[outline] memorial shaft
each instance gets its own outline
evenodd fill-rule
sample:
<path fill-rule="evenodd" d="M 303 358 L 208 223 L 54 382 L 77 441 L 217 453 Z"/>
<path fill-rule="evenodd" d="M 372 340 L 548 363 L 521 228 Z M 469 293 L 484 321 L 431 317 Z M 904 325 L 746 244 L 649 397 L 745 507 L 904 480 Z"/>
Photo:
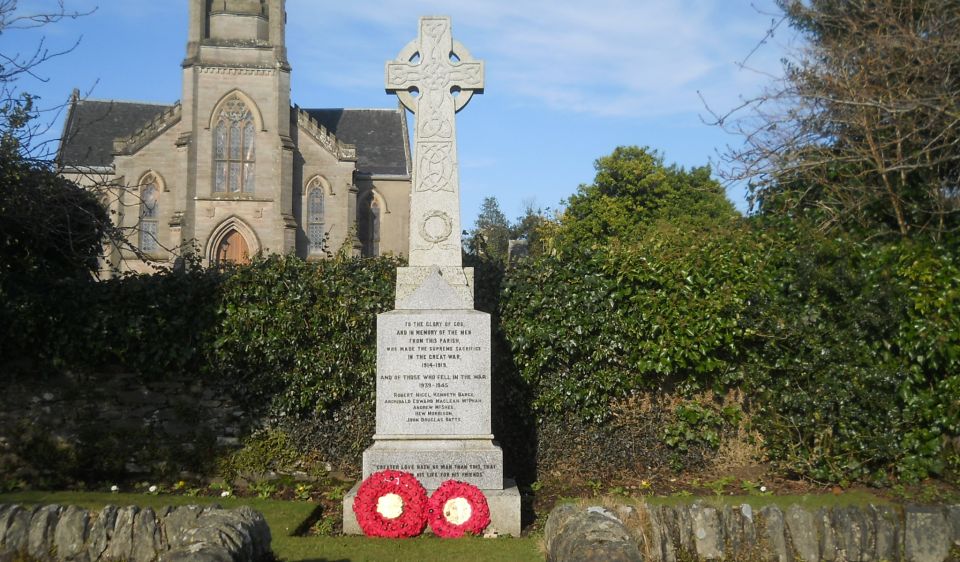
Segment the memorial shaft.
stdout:
<path fill-rule="evenodd" d="M 464 107 L 474 93 L 482 92 L 484 71 L 482 62 L 472 60 L 468 51 L 452 38 L 450 18 L 428 17 L 420 20 L 420 36 L 405 48 L 397 61 L 386 63 L 387 91 L 396 93 L 404 105 L 416 115 L 416 125 L 414 139 L 413 190 L 411 197 L 409 263 L 411 267 L 425 266 L 456 267 L 462 266 L 460 236 L 459 185 L 455 117 L 455 113 Z"/>
<path fill-rule="evenodd" d="M 386 63 L 387 92 L 395 93 L 406 108 L 415 113 L 413 183 L 411 198 L 409 267 L 398 267 L 395 309 L 377 316 L 376 432 L 373 445 L 363 453 L 363 478 L 388 468 L 412 473 L 429 491 L 452 479 L 472 484 L 482 490 L 490 507 L 491 526 L 506 534 L 520 535 L 520 494 L 514 482 L 503 477 L 503 452 L 493 439 L 491 417 L 491 315 L 474 309 L 473 269 L 461 266 L 460 217 L 455 115 L 483 86 L 484 63 L 472 59 L 468 51 L 452 37 L 450 19 L 445 17 L 425 17 L 420 20 L 420 35 L 402 50 L 397 60 Z M 344 500 L 344 532 L 358 532 L 356 521 L 347 511 L 356 488 Z"/>

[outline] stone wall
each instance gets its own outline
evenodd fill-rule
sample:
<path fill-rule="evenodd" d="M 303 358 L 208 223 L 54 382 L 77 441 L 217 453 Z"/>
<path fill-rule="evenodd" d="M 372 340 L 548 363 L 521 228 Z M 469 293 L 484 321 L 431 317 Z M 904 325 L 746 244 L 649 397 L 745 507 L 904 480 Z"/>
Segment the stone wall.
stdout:
<path fill-rule="evenodd" d="M 41 378 L 20 377 L 7 382 L 0 396 L 0 473 L 4 479 L 56 485 L 70 484 L 70 480 L 105 480 L 144 476 L 180 477 L 182 473 L 201 471 L 209 467 L 218 449 L 238 445 L 240 435 L 253 423 L 252 416 L 230 398 L 225 390 L 187 377 L 157 381 L 126 373 L 93 376 L 70 374 Z"/>
<path fill-rule="evenodd" d="M 811 508 L 792 505 L 784 510 L 775 506 L 755 508 L 750 505 L 717 507 L 698 502 L 688 505 L 592 506 L 562 505 L 552 510 L 546 525 L 544 538 L 549 561 L 645 560 L 653 562 L 728 560 L 789 562 L 799 561 L 812 562 L 868 561 L 875 562 L 935 562 L 956 561 L 960 546 L 960 506 L 910 506 L 876 505 Z"/>
<path fill-rule="evenodd" d="M 41 561 L 54 561 L 197 562 L 256 562 L 272 560 L 270 531 L 262 515 L 246 506 L 231 511 L 214 506 L 202 507 L 196 506 L 168 507 L 156 512 L 150 508 L 108 506 L 98 513 L 72 506 L 66 507 L 55 505 L 25 507 L 18 505 L 0 505 L 0 560 L 11 560 L 18 556 L 26 555 Z"/>

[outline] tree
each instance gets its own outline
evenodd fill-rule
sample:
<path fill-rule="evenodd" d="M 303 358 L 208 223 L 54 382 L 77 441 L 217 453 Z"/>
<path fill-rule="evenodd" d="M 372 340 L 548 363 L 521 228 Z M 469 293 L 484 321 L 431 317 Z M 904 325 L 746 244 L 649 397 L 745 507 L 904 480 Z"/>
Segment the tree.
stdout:
<path fill-rule="evenodd" d="M 0 52 L 0 294 L 14 281 L 28 283 L 42 279 L 87 276 L 97 271 L 106 238 L 120 239 L 97 195 L 58 176 L 45 158 L 48 154 L 43 144 L 38 146 L 33 143 L 46 126 L 41 123 L 34 97 L 20 90 L 18 80 L 26 76 L 42 80 L 37 68 L 43 63 L 74 48 L 51 52 L 41 38 L 34 47 L 24 52 Z M 84 14 L 67 11 L 62 0 L 58 0 L 52 9 L 32 14 L 21 14 L 16 0 L 0 0 L 0 34 L 37 28 L 69 18 L 77 18 Z"/>
<path fill-rule="evenodd" d="M 506 264 L 510 233 L 509 224 L 495 197 L 486 197 L 483 201 L 480 212 L 467 241 L 467 247 L 469 252 L 479 256 L 491 259 L 501 264 Z"/>
<path fill-rule="evenodd" d="M 825 228 L 839 227 L 862 230 L 870 234 L 893 232 L 903 237 L 921 234 L 936 239 L 960 226 L 960 13 L 960 0 L 777 0 L 785 20 L 798 31 L 805 44 L 785 61 L 785 76 L 736 110 L 717 118 L 717 124 L 743 137 L 745 144 L 724 154 L 726 180 L 750 181 L 754 206 L 762 213 L 790 216 L 810 214 Z"/>
<path fill-rule="evenodd" d="M 49 108 L 40 108 L 36 103 L 37 98 L 20 90 L 18 79 L 28 76 L 41 81 L 46 81 L 39 73 L 39 67 L 47 61 L 70 52 L 77 46 L 79 40 L 66 49 L 50 51 L 45 40 L 41 39 L 26 51 L 0 52 L 0 156 L 5 157 L 15 154 L 36 161 L 43 161 L 48 159 L 52 152 L 47 142 L 37 146 L 34 141 L 51 127 L 53 123 L 45 122 L 39 117 L 43 111 L 58 111 L 64 104 Z M 67 10 L 63 0 L 58 0 L 48 9 L 26 14 L 18 11 L 18 0 L 0 0 L 0 35 L 8 35 L 12 32 L 38 28 L 67 19 L 74 19 L 90 14 Z"/>
<path fill-rule="evenodd" d="M 561 217 L 556 242 L 562 245 L 604 246 L 614 239 L 625 241 L 637 237 L 637 230 L 661 220 L 671 221 L 686 218 L 708 222 L 736 217 L 737 213 L 720 184 L 712 178 L 710 167 L 693 168 L 689 171 L 675 165 L 666 166 L 661 155 L 650 148 L 617 147 L 611 155 L 599 159 L 595 162 L 596 176 L 593 184 L 580 186 L 576 194 L 571 196 Z"/>
<path fill-rule="evenodd" d="M 524 213 L 510 225 L 510 241 L 516 240 L 525 242 L 527 246 L 526 252 L 527 256 L 536 257 L 544 252 L 544 239 L 548 229 L 555 223 L 547 215 L 547 211 L 541 208 L 535 207 L 534 201 L 524 201 Z"/>
<path fill-rule="evenodd" d="M 31 284 L 43 279 L 56 279 L 89 276 L 97 272 L 104 242 L 114 230 L 108 214 L 93 193 L 62 178 L 43 166 L 15 157 L 0 158 L 0 294 L 6 281 L 15 281 L 20 284 Z"/>

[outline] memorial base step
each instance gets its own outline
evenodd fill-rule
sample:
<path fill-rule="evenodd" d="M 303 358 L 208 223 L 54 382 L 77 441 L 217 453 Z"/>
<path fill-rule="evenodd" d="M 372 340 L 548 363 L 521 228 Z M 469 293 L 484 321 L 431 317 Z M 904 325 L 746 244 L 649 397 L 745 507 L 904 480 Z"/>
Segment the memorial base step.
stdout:
<path fill-rule="evenodd" d="M 463 481 L 482 489 L 496 489 L 503 484 L 503 450 L 489 439 L 408 439 L 404 440 L 378 440 L 363 453 L 363 478 L 382 470 L 399 470 L 413 474 L 425 488 L 434 489 L 447 480 Z"/>

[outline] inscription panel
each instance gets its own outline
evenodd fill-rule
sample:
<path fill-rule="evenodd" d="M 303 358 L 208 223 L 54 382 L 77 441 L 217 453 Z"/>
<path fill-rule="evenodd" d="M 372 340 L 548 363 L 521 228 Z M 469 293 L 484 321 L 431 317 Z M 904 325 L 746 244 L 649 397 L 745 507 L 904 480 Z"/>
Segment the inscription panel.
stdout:
<path fill-rule="evenodd" d="M 446 435 L 487 435 L 491 433 L 490 411 L 490 319 L 487 313 L 467 311 L 394 311 L 378 315 L 377 402 L 376 434 L 381 435 L 439 436 Z"/>
<path fill-rule="evenodd" d="M 377 471 L 389 469 L 402 470 L 411 473 L 428 489 L 435 489 L 445 481 L 452 479 L 470 483 L 482 489 L 501 489 L 503 482 L 503 470 L 502 451 L 491 448 L 487 450 L 417 451 L 393 450 L 388 452 L 370 451 L 364 455 L 364 478 Z"/>

